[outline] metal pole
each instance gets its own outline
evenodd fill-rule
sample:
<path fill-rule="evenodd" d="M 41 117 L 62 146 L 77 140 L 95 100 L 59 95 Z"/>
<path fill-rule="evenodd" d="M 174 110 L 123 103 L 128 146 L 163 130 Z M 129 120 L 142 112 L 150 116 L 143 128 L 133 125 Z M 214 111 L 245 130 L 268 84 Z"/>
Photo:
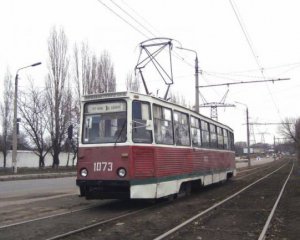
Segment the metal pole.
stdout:
<path fill-rule="evenodd" d="M 18 92 L 17 94 L 18 88 L 18 71 L 17 71 L 15 79 L 15 84 L 14 101 L 14 110 L 13 127 L 13 142 L 12 159 L 12 163 L 13 173 L 17 173 L 17 102 Z"/>
<path fill-rule="evenodd" d="M 13 129 L 13 141 L 12 158 L 12 167 L 13 173 L 17 173 L 17 107 L 18 89 L 18 72 L 23 69 L 37 66 L 41 64 L 41 62 L 38 62 L 31 65 L 20 68 L 17 70 L 15 79 L 15 83 L 14 102 L 14 110 Z"/>
<path fill-rule="evenodd" d="M 275 162 L 276 158 L 275 149 L 276 143 L 276 139 L 274 135 L 274 144 L 273 149 L 274 147 L 273 159 Z"/>
<path fill-rule="evenodd" d="M 195 109 L 198 114 L 199 112 L 199 72 L 198 59 L 197 54 L 196 52 L 195 65 Z"/>
<path fill-rule="evenodd" d="M 190 49 L 181 47 L 176 47 L 179 49 L 189 51 L 195 53 L 196 57 L 195 58 L 195 110 L 198 114 L 199 112 L 199 106 L 200 108 L 199 103 L 199 69 L 197 53 L 195 50 Z"/>
<path fill-rule="evenodd" d="M 249 122 L 249 116 L 248 107 L 246 107 L 246 115 L 247 131 L 247 151 L 248 163 L 248 167 L 252 166 L 251 165 L 250 152 L 250 137 Z"/>

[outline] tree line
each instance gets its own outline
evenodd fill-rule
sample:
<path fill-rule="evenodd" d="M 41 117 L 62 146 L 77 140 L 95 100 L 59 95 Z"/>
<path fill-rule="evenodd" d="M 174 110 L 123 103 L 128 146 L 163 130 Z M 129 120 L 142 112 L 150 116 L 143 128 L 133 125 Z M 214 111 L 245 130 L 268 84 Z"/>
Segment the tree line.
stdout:
<path fill-rule="evenodd" d="M 18 132 L 18 149 L 32 150 L 39 157 L 39 168 L 46 166 L 44 161 L 46 154 L 51 153 L 53 160 L 52 167 L 57 168 L 60 163 L 59 156 L 62 151 L 67 150 L 73 152 L 73 164 L 77 154 L 78 139 L 78 130 L 80 118 L 80 99 L 82 95 L 116 91 L 116 77 L 113 63 L 108 52 L 104 51 L 99 54 L 92 50 L 87 43 L 75 44 L 71 49 L 64 29 L 53 27 L 50 32 L 47 42 L 48 51 L 47 64 L 47 74 L 44 80 L 44 88 L 37 88 L 34 83 L 37 79 L 28 78 L 29 87 L 19 89 L 18 104 L 18 117 L 22 121 L 17 123 L 23 125 Z M 13 99 L 14 95 L 12 74 L 7 70 L 4 77 L 4 85 L 3 98 L 0 103 L 2 131 L 0 135 L 0 150 L 3 155 L 3 167 L 6 168 L 8 151 L 12 149 L 13 111 Z M 139 92 L 139 87 L 138 80 L 134 79 L 130 73 L 125 81 L 127 90 Z"/>

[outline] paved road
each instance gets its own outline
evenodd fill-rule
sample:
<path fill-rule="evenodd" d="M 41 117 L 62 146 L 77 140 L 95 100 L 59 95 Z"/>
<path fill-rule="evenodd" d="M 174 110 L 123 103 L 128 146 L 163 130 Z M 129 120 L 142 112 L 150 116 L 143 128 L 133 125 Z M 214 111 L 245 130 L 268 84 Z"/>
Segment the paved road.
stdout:
<path fill-rule="evenodd" d="M 0 182 L 0 207 L 17 203 L 21 203 L 39 200 L 46 198 L 51 198 L 67 194 L 74 194 L 78 193 L 78 189 L 75 182 L 76 177 L 66 177 L 64 178 L 40 179 L 26 180 L 8 181 Z"/>

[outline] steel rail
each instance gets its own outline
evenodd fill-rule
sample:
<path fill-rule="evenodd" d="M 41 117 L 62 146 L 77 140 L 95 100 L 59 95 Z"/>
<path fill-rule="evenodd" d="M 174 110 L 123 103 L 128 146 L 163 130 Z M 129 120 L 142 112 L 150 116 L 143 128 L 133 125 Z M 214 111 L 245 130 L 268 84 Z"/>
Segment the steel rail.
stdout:
<path fill-rule="evenodd" d="M 33 222 L 47 219 L 55 217 L 61 216 L 78 212 L 94 208 L 98 207 L 99 205 L 95 206 L 92 206 L 75 210 L 70 211 L 56 214 L 46 216 L 33 219 L 23 221 L 15 223 L 4 225 L 0 226 L 0 229 L 2 229 L 6 228 L 20 225 Z"/>
<path fill-rule="evenodd" d="M 265 239 L 265 236 L 268 229 L 271 221 L 276 210 L 279 202 L 285 189 L 287 183 L 290 178 L 291 175 L 294 167 L 294 162 L 291 169 L 291 170 L 282 188 L 274 205 L 269 215 L 267 220 L 261 233 L 258 239 L 258 240 L 262 240 Z"/>
<path fill-rule="evenodd" d="M 240 173 L 252 171 L 256 169 L 262 169 L 260 167 L 256 167 L 254 168 L 246 169 L 241 171 L 237 171 L 237 174 Z"/>
<path fill-rule="evenodd" d="M 217 208 L 219 206 L 230 200 L 238 195 L 251 187 L 256 184 L 273 174 L 278 171 L 286 165 L 288 163 L 285 163 L 280 167 L 272 172 L 259 179 L 252 183 L 235 193 L 223 200 L 217 203 L 203 211 L 197 214 L 180 224 L 168 231 L 153 239 L 156 240 L 160 240 L 165 238 L 174 233 L 185 226 L 193 221 L 198 218 Z"/>
<path fill-rule="evenodd" d="M 255 174 L 259 172 L 256 171 L 254 172 L 250 172 L 252 173 L 247 174 L 234 178 L 235 180 L 239 180 Z M 273 167 L 271 166 L 267 166 L 269 167 L 266 167 L 262 169 L 260 169 L 260 172 L 264 170 L 267 170 Z M 255 169 L 257 169 L 256 167 Z"/>
<path fill-rule="evenodd" d="M 152 206 L 140 209 L 135 211 L 131 211 L 121 215 L 95 223 L 75 230 L 69 231 L 69 232 L 54 236 L 55 237 L 48 238 L 44 240 L 54 240 L 59 239 L 73 235 L 93 228 L 107 223 L 112 222 L 119 219 L 132 215 L 136 214 L 143 211 L 150 209 L 154 207 L 155 207 L 159 206 L 157 204 Z"/>

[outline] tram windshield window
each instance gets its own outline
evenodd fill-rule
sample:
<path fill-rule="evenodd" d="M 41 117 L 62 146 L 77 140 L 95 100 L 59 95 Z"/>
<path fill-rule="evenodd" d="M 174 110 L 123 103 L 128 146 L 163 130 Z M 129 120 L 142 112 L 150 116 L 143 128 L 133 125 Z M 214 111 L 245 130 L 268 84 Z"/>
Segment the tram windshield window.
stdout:
<path fill-rule="evenodd" d="M 146 102 L 137 101 L 133 101 L 132 106 L 132 134 L 133 142 L 140 143 L 152 143 L 152 132 L 151 130 L 147 130 L 148 125 L 151 119 L 150 104 Z"/>
<path fill-rule="evenodd" d="M 217 132 L 218 144 L 218 148 L 222 149 L 224 148 L 224 144 L 223 129 L 221 127 L 217 127 Z"/>
<path fill-rule="evenodd" d="M 180 112 L 174 111 L 174 117 L 175 141 L 176 145 L 178 145 L 189 146 L 190 144 L 189 124 L 188 119 L 188 115 Z"/>
<path fill-rule="evenodd" d="M 202 141 L 202 146 L 205 147 L 209 147 L 209 139 L 210 141 L 209 134 L 209 130 L 208 123 L 204 121 L 201 121 L 201 125 Z"/>
<path fill-rule="evenodd" d="M 154 131 L 155 139 L 156 143 L 164 144 L 168 144 L 170 145 L 174 143 L 173 136 L 173 131 L 172 116 L 171 111 L 170 109 L 155 105 L 153 105 Z"/>
<path fill-rule="evenodd" d="M 113 102 L 109 102 L 89 103 L 85 105 L 84 111 L 83 134 L 83 143 L 87 144 L 108 143 L 121 142 L 125 142 L 127 138 L 127 120 L 126 103 L 123 101 L 115 101 Z"/>
<path fill-rule="evenodd" d="M 192 145 L 195 147 L 201 147 L 201 138 L 200 123 L 199 119 L 196 118 L 191 116 L 191 131 Z"/>

